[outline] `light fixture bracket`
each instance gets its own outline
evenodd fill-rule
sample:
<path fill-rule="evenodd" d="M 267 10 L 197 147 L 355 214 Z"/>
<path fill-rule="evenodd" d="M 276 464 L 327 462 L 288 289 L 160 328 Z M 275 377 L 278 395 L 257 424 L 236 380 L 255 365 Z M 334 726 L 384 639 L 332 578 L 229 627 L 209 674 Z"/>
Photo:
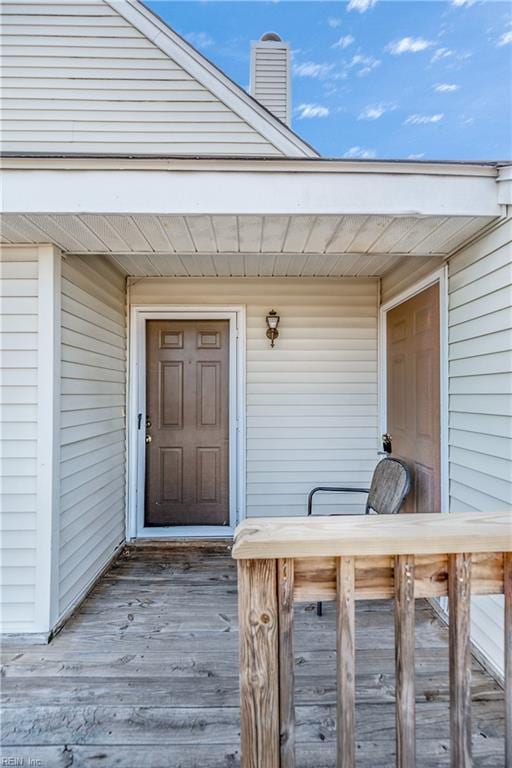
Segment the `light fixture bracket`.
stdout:
<path fill-rule="evenodd" d="M 273 348 L 276 340 L 279 335 L 278 327 L 280 319 L 280 317 L 273 308 L 269 312 L 266 318 L 267 328 L 266 334 L 267 338 L 271 341 L 271 348 Z"/>

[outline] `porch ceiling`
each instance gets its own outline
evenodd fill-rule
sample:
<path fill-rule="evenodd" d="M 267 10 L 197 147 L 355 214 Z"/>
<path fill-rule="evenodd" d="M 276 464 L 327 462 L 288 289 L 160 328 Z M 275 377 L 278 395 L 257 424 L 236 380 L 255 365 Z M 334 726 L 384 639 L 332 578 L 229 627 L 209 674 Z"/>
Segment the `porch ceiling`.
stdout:
<path fill-rule="evenodd" d="M 476 235 L 496 219 L 490 216 L 332 215 L 246 215 L 68 214 L 2 214 L 0 225 L 2 242 L 19 244 L 51 242 L 68 254 L 104 254 L 128 275 L 197 276 L 256 276 L 261 275 L 297 276 L 306 275 L 331 276 L 381 276 L 406 256 L 429 257 L 435 256 L 446 257 Z"/>

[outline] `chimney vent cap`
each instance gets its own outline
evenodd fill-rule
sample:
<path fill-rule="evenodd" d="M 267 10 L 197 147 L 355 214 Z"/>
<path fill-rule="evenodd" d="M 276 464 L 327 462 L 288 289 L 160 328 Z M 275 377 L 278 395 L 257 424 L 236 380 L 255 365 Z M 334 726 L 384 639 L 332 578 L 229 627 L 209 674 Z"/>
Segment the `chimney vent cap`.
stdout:
<path fill-rule="evenodd" d="M 261 42 L 270 42 L 268 41 L 277 42 L 282 42 L 282 39 L 277 33 L 273 32 L 268 32 L 264 34 L 263 34 L 261 38 Z"/>

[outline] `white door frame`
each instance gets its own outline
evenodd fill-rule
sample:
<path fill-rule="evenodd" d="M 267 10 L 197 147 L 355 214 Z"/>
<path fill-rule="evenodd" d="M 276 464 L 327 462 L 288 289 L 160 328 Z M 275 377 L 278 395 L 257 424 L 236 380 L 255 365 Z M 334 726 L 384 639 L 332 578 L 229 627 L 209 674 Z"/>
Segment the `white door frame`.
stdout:
<path fill-rule="evenodd" d="M 231 536 L 236 526 L 245 516 L 245 306 L 220 307 L 171 305 L 167 306 L 134 305 L 130 308 L 129 329 L 128 441 L 127 504 L 127 538 L 222 538 Z M 146 372 L 145 323 L 149 319 L 202 320 L 216 320 L 227 319 L 229 323 L 229 526 L 188 526 L 144 527 L 146 389 Z"/>
<path fill-rule="evenodd" d="M 379 426 L 381 434 L 387 431 L 387 337 L 386 332 L 387 314 L 390 310 L 435 284 L 439 284 L 440 306 L 440 455 L 441 508 L 443 512 L 449 512 L 449 469 L 448 446 L 448 384 L 449 380 L 448 359 L 448 282 L 447 267 L 446 265 L 413 285 L 382 305 L 379 312 Z"/>

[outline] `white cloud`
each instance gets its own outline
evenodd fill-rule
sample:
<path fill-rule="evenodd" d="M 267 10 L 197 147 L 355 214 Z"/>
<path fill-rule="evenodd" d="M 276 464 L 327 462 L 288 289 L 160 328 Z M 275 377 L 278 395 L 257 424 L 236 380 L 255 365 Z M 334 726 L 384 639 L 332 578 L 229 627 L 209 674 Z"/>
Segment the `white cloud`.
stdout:
<path fill-rule="evenodd" d="M 446 48 L 438 48 L 434 53 L 431 59 L 431 62 L 434 63 L 440 60 L 453 56 L 454 52 L 450 49 Z"/>
<path fill-rule="evenodd" d="M 370 106 L 365 107 L 358 117 L 358 120 L 374 120 L 378 119 L 385 113 L 389 111 L 393 111 L 397 107 L 394 105 L 389 105 L 381 103 L 381 104 Z"/>
<path fill-rule="evenodd" d="M 437 93 L 451 93 L 457 91 L 459 88 L 459 86 L 455 84 L 444 83 L 440 83 L 433 87 Z"/>
<path fill-rule="evenodd" d="M 190 32 L 185 34 L 185 38 L 196 48 L 206 48 L 212 46 L 214 42 L 213 38 L 205 32 Z"/>
<path fill-rule="evenodd" d="M 315 104 L 301 104 L 297 109 L 299 115 L 299 119 L 325 117 L 329 116 L 329 109 L 323 106 Z"/>
<path fill-rule="evenodd" d="M 371 56 L 366 56 L 361 54 L 357 54 L 352 57 L 352 59 L 348 65 L 348 68 L 358 68 L 357 74 L 360 76 L 364 76 L 370 73 L 370 72 L 381 64 L 381 61 Z"/>
<path fill-rule="evenodd" d="M 512 30 L 503 33 L 499 39 L 497 44 L 499 48 L 500 47 L 510 44 L 512 44 Z"/>
<path fill-rule="evenodd" d="M 355 40 L 353 36 L 349 34 L 340 37 L 338 41 L 331 46 L 333 48 L 339 48 L 344 49 L 351 45 Z"/>
<path fill-rule="evenodd" d="M 357 146 L 353 146 L 348 149 L 343 155 L 344 158 L 353 159 L 371 159 L 376 157 L 376 151 L 373 149 L 367 149 Z"/>
<path fill-rule="evenodd" d="M 305 63 L 298 65 L 294 68 L 294 74 L 300 77 L 309 77 L 322 79 L 328 76 L 334 66 L 333 64 L 318 63 L 312 62 L 305 62 Z"/>
<path fill-rule="evenodd" d="M 404 125 L 419 125 L 434 124 L 440 122 L 444 117 L 443 112 L 438 114 L 430 115 L 421 115 L 415 114 L 408 116 L 404 122 Z"/>
<path fill-rule="evenodd" d="M 412 160 L 419 160 L 423 158 L 424 157 L 424 153 L 418 153 L 414 154 L 409 154 L 407 159 Z"/>
<path fill-rule="evenodd" d="M 466 60 L 470 58 L 472 54 L 468 52 L 460 53 L 454 50 L 447 48 L 442 47 L 437 49 L 430 60 L 431 63 L 435 63 L 442 60 L 449 58 L 460 62 Z"/>
<path fill-rule="evenodd" d="M 370 7 L 375 6 L 376 0 L 350 0 L 347 7 L 348 11 L 356 10 L 360 13 L 365 13 Z"/>
<path fill-rule="evenodd" d="M 387 45 L 385 49 L 393 55 L 400 55 L 404 53 L 417 53 L 425 50 L 433 45 L 431 41 L 420 38 L 405 37 Z"/>
<path fill-rule="evenodd" d="M 327 21 L 328 25 L 332 28 L 337 28 L 341 26 L 343 21 L 339 18 L 333 17 L 329 17 Z"/>
<path fill-rule="evenodd" d="M 452 5 L 459 7 L 466 6 L 470 7 L 469 6 L 473 5 L 476 1 L 477 0 L 452 0 Z"/>

